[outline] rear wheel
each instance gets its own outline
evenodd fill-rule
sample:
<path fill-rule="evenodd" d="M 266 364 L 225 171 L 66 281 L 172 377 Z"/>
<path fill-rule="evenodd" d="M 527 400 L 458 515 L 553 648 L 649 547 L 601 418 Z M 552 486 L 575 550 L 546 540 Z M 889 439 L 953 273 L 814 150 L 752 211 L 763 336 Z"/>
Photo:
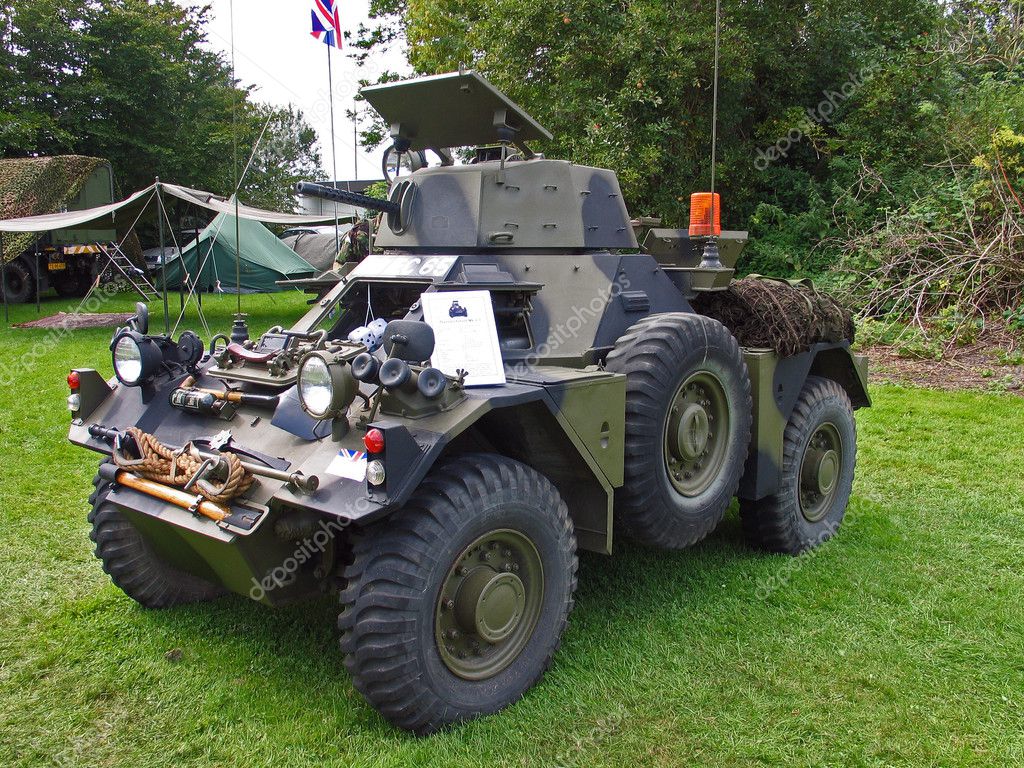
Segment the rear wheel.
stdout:
<path fill-rule="evenodd" d="M 93 506 L 88 518 L 93 527 L 89 537 L 95 544 L 95 554 L 115 585 L 131 598 L 146 608 L 161 609 L 187 603 L 209 601 L 225 594 L 225 589 L 172 567 L 156 556 L 138 531 L 116 506 L 106 501 L 110 485 L 97 476 L 94 482 L 96 488 L 89 501 Z"/>
<path fill-rule="evenodd" d="M 341 601 L 344 607 L 339 619 L 341 646 L 355 686 L 392 724 L 419 733 L 428 733 L 451 723 L 494 712 L 518 700 L 544 674 L 557 648 L 573 604 L 577 565 L 574 534 L 565 504 L 551 482 L 531 468 L 498 455 L 472 454 L 456 458 L 432 472 L 401 511 L 357 535 Z"/>
<path fill-rule="evenodd" d="M 812 375 L 804 385 L 784 434 L 782 478 L 778 493 L 758 501 L 741 501 L 740 509 L 746 535 L 752 544 L 771 551 L 795 554 L 814 548 L 833 536 L 841 525 L 851 493 L 854 476 L 856 448 L 856 424 L 848 395 L 837 382 Z"/>
<path fill-rule="evenodd" d="M 647 545 L 682 549 L 702 539 L 720 522 L 738 486 L 747 453 L 751 430 L 752 406 L 749 376 L 738 343 L 724 325 L 701 315 L 675 313 L 650 316 L 634 325 L 619 339 L 606 361 L 606 369 L 627 375 L 626 416 L 625 483 L 616 496 L 616 516 L 625 533 Z"/>

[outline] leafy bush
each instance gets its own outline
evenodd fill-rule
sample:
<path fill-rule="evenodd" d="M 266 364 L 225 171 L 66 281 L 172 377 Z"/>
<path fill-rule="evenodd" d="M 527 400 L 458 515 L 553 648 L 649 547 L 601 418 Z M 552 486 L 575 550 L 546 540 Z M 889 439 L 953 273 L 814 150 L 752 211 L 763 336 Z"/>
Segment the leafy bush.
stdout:
<path fill-rule="evenodd" d="M 1008 309 L 1003 312 L 1003 317 L 1007 322 L 1008 327 L 1012 330 L 1019 331 L 1024 331 L 1024 303 L 1015 309 Z"/>

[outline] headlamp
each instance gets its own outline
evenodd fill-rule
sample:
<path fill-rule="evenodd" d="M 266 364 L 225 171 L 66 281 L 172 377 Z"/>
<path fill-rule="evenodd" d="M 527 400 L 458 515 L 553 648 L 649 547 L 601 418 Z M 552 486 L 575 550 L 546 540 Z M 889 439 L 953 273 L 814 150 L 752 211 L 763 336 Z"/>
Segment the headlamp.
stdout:
<path fill-rule="evenodd" d="M 339 416 L 345 412 L 355 396 L 357 385 L 345 361 L 328 352 L 316 351 L 306 355 L 300 363 L 298 373 L 298 391 L 301 408 L 311 417 L 322 420 Z"/>
<path fill-rule="evenodd" d="M 156 342 L 136 331 L 125 330 L 116 335 L 111 345 L 114 372 L 119 381 L 126 386 L 140 386 L 159 372 L 163 359 L 163 353 Z"/>

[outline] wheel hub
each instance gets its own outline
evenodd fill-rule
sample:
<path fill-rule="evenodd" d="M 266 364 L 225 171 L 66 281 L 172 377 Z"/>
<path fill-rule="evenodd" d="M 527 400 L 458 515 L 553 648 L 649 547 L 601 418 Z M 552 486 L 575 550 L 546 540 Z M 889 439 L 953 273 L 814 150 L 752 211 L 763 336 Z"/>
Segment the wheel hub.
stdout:
<path fill-rule="evenodd" d="M 698 371 L 685 380 L 677 391 L 672 401 L 665 429 L 664 449 L 666 469 L 670 481 L 679 494 L 691 497 L 704 492 L 718 476 L 725 460 L 729 428 L 728 400 L 723 386 L 716 376 L 707 371 Z"/>
<path fill-rule="evenodd" d="M 540 614 L 544 591 L 542 563 L 536 549 L 528 537 L 518 531 L 496 530 L 478 538 L 457 557 L 442 583 L 435 614 L 435 637 L 441 659 L 453 673 L 468 680 L 482 680 L 493 676 L 512 663 L 529 640 Z"/>
<path fill-rule="evenodd" d="M 675 420 L 675 444 L 670 447 L 674 455 L 678 458 L 692 461 L 702 454 L 706 448 L 709 441 L 709 428 L 710 424 L 707 411 L 700 404 L 692 403 L 684 408 Z"/>
<path fill-rule="evenodd" d="M 481 567 L 474 570 L 458 590 L 455 610 L 458 622 L 465 632 L 474 632 L 489 643 L 497 643 L 507 638 L 519 624 L 526 604 L 525 588 L 520 578 L 514 573 L 496 573 L 488 567 Z"/>
<path fill-rule="evenodd" d="M 812 435 L 805 452 L 801 467 L 800 478 L 800 505 L 802 513 L 807 520 L 814 522 L 821 520 L 829 511 L 837 489 L 842 465 L 842 444 L 836 427 L 830 423 L 820 425 Z"/>

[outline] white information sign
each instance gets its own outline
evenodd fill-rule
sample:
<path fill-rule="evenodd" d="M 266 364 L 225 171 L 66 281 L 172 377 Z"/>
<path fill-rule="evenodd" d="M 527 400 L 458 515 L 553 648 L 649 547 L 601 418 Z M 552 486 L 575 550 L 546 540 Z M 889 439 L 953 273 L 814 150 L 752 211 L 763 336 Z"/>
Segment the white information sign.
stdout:
<path fill-rule="evenodd" d="M 435 349 L 430 363 L 446 374 L 455 376 L 460 369 L 466 371 L 465 386 L 503 385 L 506 381 L 489 291 L 441 291 L 422 294 L 421 301 L 425 320 L 435 332 Z"/>

